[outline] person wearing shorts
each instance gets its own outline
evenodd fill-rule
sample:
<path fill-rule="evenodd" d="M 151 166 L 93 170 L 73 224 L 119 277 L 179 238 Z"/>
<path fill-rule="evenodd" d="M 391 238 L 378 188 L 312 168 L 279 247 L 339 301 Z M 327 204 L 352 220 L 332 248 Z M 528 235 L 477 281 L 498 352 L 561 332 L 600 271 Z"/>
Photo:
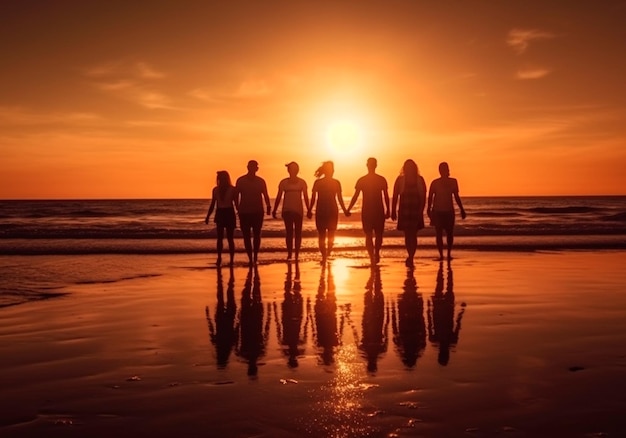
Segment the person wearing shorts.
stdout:
<path fill-rule="evenodd" d="M 334 243 L 334 236 L 337 229 L 338 221 L 338 202 L 346 216 L 350 216 L 350 212 L 346 210 L 342 195 L 342 190 L 340 182 L 333 178 L 334 170 L 334 165 L 332 161 L 326 161 L 316 170 L 315 175 L 317 179 L 313 185 L 311 200 L 307 215 L 308 219 L 312 217 L 312 210 L 315 205 L 315 217 L 316 227 L 318 231 L 318 239 L 319 249 L 322 256 L 322 263 L 324 263 L 331 254 Z"/>
<path fill-rule="evenodd" d="M 272 215 L 275 219 L 277 215 L 277 210 L 281 200 L 283 201 L 282 210 L 282 218 L 285 225 L 286 235 L 287 259 L 291 261 L 294 248 L 294 236 L 295 238 L 295 260 L 298 261 L 301 246 L 303 218 L 304 214 L 303 201 L 308 211 L 309 207 L 309 201 L 307 185 L 305 181 L 297 176 L 299 171 L 299 165 L 295 162 L 290 162 L 286 166 L 290 176 L 280 181 Z"/>
<path fill-rule="evenodd" d="M 389 198 L 387 181 L 384 177 L 375 173 L 378 161 L 374 158 L 368 158 L 367 163 L 368 172 L 364 177 L 359 178 L 355 186 L 355 192 L 348 207 L 348 213 L 356 202 L 361 192 L 363 193 L 363 197 L 361 213 L 362 227 L 366 237 L 365 241 L 368 254 L 372 264 L 376 264 L 380 262 L 380 252 L 382 245 L 385 219 L 390 217 Z"/>
<path fill-rule="evenodd" d="M 234 261 L 235 246 L 234 241 L 234 230 L 236 226 L 236 218 L 235 209 L 236 205 L 235 187 L 232 186 L 230 176 L 228 172 L 223 170 L 217 172 L 217 185 L 213 188 L 211 202 L 209 209 L 205 218 L 205 223 L 208 224 L 210 215 L 215 211 L 214 221 L 216 225 L 217 237 L 217 265 L 221 265 L 222 259 L 224 230 L 225 230 L 229 248 L 230 262 L 231 266 Z"/>
<path fill-rule="evenodd" d="M 244 175 L 238 178 L 235 187 L 238 206 L 240 225 L 244 241 L 244 245 L 249 261 L 250 265 L 256 264 L 258 260 L 258 255 L 261 243 L 261 230 L 265 212 L 269 215 L 271 211 L 270 201 L 265 180 L 257 175 L 258 165 L 257 161 L 251 159 L 247 166 L 248 172 Z M 266 210 L 262 206 L 265 200 Z"/>
<path fill-rule="evenodd" d="M 454 240 L 455 211 L 454 200 L 459 207 L 462 219 L 465 219 L 466 213 L 459 195 L 459 187 L 456 179 L 450 177 L 450 172 L 448 163 L 442 162 L 439 166 L 440 177 L 432 181 L 429 189 L 427 213 L 436 231 L 436 241 L 439 254 L 439 259 L 443 261 L 443 233 L 445 230 L 447 241 L 447 256 L 448 260 L 452 259 L 451 253 Z"/>

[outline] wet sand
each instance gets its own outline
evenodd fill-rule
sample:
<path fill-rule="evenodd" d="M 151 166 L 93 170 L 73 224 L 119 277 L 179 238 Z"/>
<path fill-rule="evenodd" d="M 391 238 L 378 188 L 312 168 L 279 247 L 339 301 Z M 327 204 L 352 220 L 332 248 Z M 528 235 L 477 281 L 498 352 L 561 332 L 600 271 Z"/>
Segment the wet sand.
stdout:
<path fill-rule="evenodd" d="M 296 265 L 264 258 L 256 271 L 240 265 L 215 269 L 213 255 L 14 257 L 15 264 L 39 266 L 58 280 L 50 289 L 61 296 L 0 308 L 0 437 L 97 437 L 124 436 L 311 437 L 411 436 L 430 437 L 626 437 L 626 292 L 625 251 L 503 252 L 458 251 L 450 265 L 420 256 L 413 272 L 404 267 L 402 252 L 386 252 L 381 267 L 372 271 L 363 258 L 337 257 L 324 267 L 312 256 Z"/>

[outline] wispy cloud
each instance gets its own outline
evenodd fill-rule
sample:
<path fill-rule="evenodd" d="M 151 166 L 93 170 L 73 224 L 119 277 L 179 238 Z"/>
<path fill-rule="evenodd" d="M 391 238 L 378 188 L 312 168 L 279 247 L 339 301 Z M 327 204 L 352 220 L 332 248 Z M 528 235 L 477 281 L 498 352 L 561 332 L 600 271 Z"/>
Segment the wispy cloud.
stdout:
<path fill-rule="evenodd" d="M 522 80 L 528 80 L 539 79 L 544 77 L 551 73 L 551 70 L 546 68 L 536 67 L 527 68 L 518 70 L 516 74 L 516 78 Z"/>
<path fill-rule="evenodd" d="M 149 109 L 178 109 L 166 94 L 155 88 L 155 81 L 167 76 L 148 63 L 141 61 L 130 62 L 124 61 L 116 61 L 91 67 L 85 70 L 85 74 L 93 80 L 95 87 L 105 92 L 114 94 L 118 98 L 132 102 Z"/>
<path fill-rule="evenodd" d="M 101 122 L 105 119 L 98 114 L 85 112 L 38 112 L 20 107 L 6 107 L 0 107 L 0 126 L 8 127 L 22 125 L 33 125 L 67 124 L 76 125 L 88 125 Z"/>
<path fill-rule="evenodd" d="M 189 92 L 189 95 L 197 99 L 207 101 L 222 101 L 227 100 L 250 99 L 263 98 L 273 94 L 274 90 L 267 79 L 248 79 L 241 82 L 235 87 L 224 90 L 217 90 L 206 88 L 198 88 Z"/>
<path fill-rule="evenodd" d="M 532 42 L 556 38 L 556 35 L 550 32 L 534 29 L 520 29 L 516 28 L 511 30 L 507 36 L 506 43 L 511 47 L 519 54 L 524 53 Z"/>

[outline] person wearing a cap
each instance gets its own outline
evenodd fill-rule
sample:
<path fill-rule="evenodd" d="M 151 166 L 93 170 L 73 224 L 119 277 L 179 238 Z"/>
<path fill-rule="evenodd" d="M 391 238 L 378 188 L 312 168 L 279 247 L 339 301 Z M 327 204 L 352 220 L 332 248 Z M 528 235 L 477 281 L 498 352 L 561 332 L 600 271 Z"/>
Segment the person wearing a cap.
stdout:
<path fill-rule="evenodd" d="M 271 208 L 270 201 L 265 180 L 257 175 L 258 167 L 258 163 L 254 160 L 249 160 L 247 167 L 248 172 L 244 175 L 238 178 L 235 185 L 238 204 L 239 220 L 244 242 L 245 249 L 251 265 L 257 263 L 261 242 L 261 232 L 265 211 L 263 207 L 263 201 L 265 201 L 267 214 L 271 214 Z"/>
<path fill-rule="evenodd" d="M 292 161 L 286 165 L 289 175 L 289 177 L 280 181 L 278 188 L 278 193 L 275 200 L 272 216 L 276 218 L 279 204 L 283 199 L 282 208 L 282 217 L 286 230 L 286 235 L 287 259 L 291 261 L 294 250 L 294 235 L 295 237 L 295 260 L 298 261 L 302 237 L 302 227 L 304 214 L 303 201 L 308 212 L 309 209 L 309 201 L 307 185 L 304 179 L 298 177 L 299 167 L 297 163 Z"/>

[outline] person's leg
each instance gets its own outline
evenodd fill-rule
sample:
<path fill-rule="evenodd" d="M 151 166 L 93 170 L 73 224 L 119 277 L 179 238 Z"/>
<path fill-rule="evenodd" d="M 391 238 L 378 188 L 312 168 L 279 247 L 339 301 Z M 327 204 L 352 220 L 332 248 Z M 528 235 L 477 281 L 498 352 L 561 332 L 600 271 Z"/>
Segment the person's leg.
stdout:
<path fill-rule="evenodd" d="M 295 244 L 295 260 L 297 261 L 299 258 L 299 254 L 301 246 L 302 236 L 303 217 L 297 213 L 294 217 L 294 222 Z"/>
<path fill-rule="evenodd" d="M 384 218 L 382 222 L 377 224 L 374 230 L 375 241 L 374 243 L 375 261 L 376 263 L 380 262 L 380 252 L 382 248 L 384 228 Z"/>
<path fill-rule="evenodd" d="M 447 249 L 447 256 L 448 260 L 452 260 L 452 255 L 451 255 L 453 243 L 454 242 L 453 227 L 448 227 L 447 229 L 446 227 Z"/>
<path fill-rule="evenodd" d="M 436 229 L 436 243 L 439 254 L 440 261 L 441 260 L 443 260 L 443 228 L 437 224 Z"/>
<path fill-rule="evenodd" d="M 287 251 L 287 258 L 289 261 L 292 257 L 293 248 L 294 228 L 294 219 L 292 214 L 286 211 L 283 215 L 283 221 L 285 226 L 286 234 L 285 240 Z"/>
<path fill-rule="evenodd" d="M 253 260 L 252 250 L 251 235 L 251 225 L 249 216 L 241 213 L 240 218 L 240 225 L 242 233 L 242 238 L 243 236 L 245 250 L 249 260 L 249 263 L 252 264 Z"/>
<path fill-rule="evenodd" d="M 371 228 L 367 228 L 365 224 L 363 226 L 363 230 L 365 234 L 365 246 L 371 263 L 375 263 L 374 254 L 373 234 L 373 230 Z"/>
<path fill-rule="evenodd" d="M 229 226 L 226 230 L 226 232 L 228 244 L 230 259 L 230 265 L 232 266 L 234 262 L 235 249 L 234 238 L 234 228 Z"/>
<path fill-rule="evenodd" d="M 220 265 L 221 263 L 221 258 L 223 250 L 223 249 L 224 227 L 222 225 L 218 225 L 217 228 L 217 240 L 216 244 L 217 250 L 217 264 Z"/>
<path fill-rule="evenodd" d="M 331 256 L 334 244 L 335 229 L 329 229 L 327 235 L 328 233 L 328 240 L 326 253 L 326 257 L 330 257 Z"/>
<path fill-rule="evenodd" d="M 260 249 L 261 241 L 261 231 L 263 219 L 263 213 L 258 217 L 256 217 L 253 226 L 253 241 L 254 259 L 254 263 L 256 263 L 258 259 L 258 254 Z"/>
<path fill-rule="evenodd" d="M 322 260 L 323 262 L 326 258 L 326 243 L 327 231 L 324 229 L 319 229 L 318 232 L 318 244 L 320 252 L 322 256 Z"/>
<path fill-rule="evenodd" d="M 417 245 L 417 234 L 416 230 L 411 229 L 407 229 L 405 232 L 405 243 L 407 251 L 408 257 L 406 261 L 406 267 L 414 267 L 414 256 L 416 251 Z"/>

